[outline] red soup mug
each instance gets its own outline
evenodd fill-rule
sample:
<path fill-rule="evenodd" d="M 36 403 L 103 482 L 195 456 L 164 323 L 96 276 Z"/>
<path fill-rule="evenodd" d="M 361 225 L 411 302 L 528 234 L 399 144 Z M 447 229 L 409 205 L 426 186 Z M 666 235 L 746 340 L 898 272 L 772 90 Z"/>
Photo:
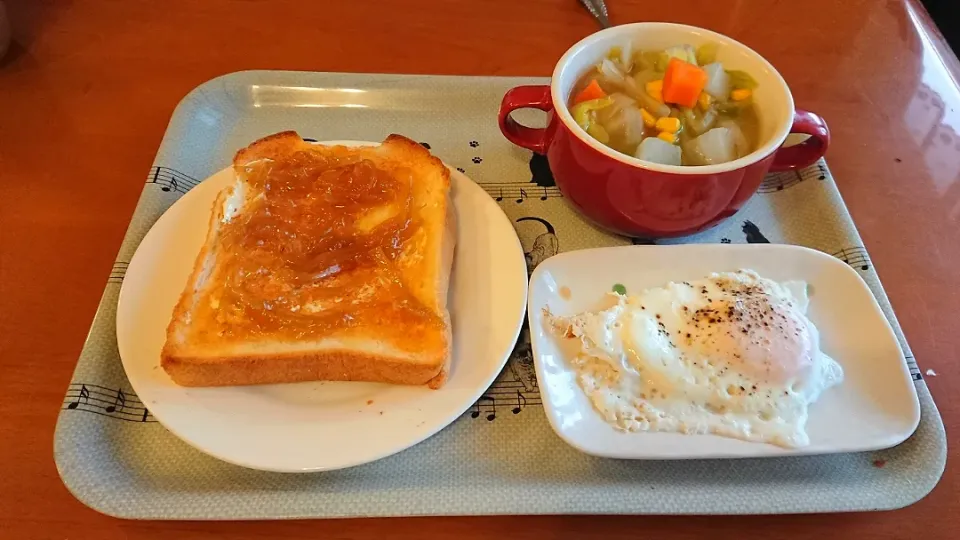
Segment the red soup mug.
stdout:
<path fill-rule="evenodd" d="M 521 86 L 509 90 L 503 98 L 499 114 L 500 131 L 514 144 L 546 155 L 557 185 L 567 200 L 590 220 L 612 231 L 630 236 L 655 237 L 676 237 L 701 231 L 736 213 L 755 192 L 768 172 L 798 169 L 814 164 L 825 153 L 830 141 L 829 131 L 823 119 L 812 113 L 795 109 L 792 95 L 784 80 L 771 64 L 750 48 L 728 37 L 701 28 L 667 23 L 636 23 L 609 28 L 593 34 L 571 47 L 557 63 L 549 86 Z M 705 166 L 672 166 L 643 161 L 605 146 L 586 133 L 573 119 L 567 105 L 577 79 L 601 60 L 612 47 L 630 43 L 634 50 L 657 50 L 680 44 L 700 45 L 713 42 L 719 46 L 717 58 L 725 68 L 748 71 L 758 83 L 753 96 L 759 122 L 759 144 L 755 151 L 731 162 Z M 523 126 L 510 117 L 513 111 L 522 108 L 534 108 L 549 112 L 546 129 Z M 809 135 L 806 140 L 793 146 L 781 147 L 790 132 Z"/>

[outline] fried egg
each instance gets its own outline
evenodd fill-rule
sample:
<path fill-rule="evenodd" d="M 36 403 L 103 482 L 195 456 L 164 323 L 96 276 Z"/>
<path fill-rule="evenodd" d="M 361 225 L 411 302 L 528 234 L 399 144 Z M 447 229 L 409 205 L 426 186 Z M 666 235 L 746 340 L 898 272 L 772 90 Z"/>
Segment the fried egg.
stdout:
<path fill-rule="evenodd" d="M 809 407 L 825 390 L 843 381 L 841 366 L 821 351 L 819 333 L 806 314 L 809 302 L 805 282 L 777 283 L 749 270 L 713 274 L 701 280 L 669 284 L 630 296 L 614 294 L 616 304 L 605 310 L 566 317 L 554 316 L 544 308 L 545 321 L 561 339 L 572 340 L 577 349 L 570 360 L 579 384 L 597 412 L 612 426 L 623 431 L 651 431 L 717 435 L 796 448 L 810 444 L 805 429 Z"/>

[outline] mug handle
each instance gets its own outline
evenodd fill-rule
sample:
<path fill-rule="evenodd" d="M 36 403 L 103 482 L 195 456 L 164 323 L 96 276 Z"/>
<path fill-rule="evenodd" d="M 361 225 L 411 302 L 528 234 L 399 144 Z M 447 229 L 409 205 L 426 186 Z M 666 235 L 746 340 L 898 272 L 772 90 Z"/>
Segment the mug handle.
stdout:
<path fill-rule="evenodd" d="M 513 88 L 507 91 L 502 100 L 498 117 L 500 129 L 504 136 L 515 145 L 543 154 L 549 143 L 549 139 L 545 128 L 532 128 L 522 125 L 512 118 L 511 113 L 517 109 L 534 108 L 547 112 L 553 111 L 550 86 L 537 85 L 535 86 L 521 86 Z"/>
<path fill-rule="evenodd" d="M 818 161 L 825 153 L 830 143 L 830 132 L 824 119 L 815 113 L 803 110 L 796 110 L 790 132 L 811 135 L 805 141 L 789 147 L 781 147 L 777 151 L 770 171 L 777 172 L 804 168 Z"/>

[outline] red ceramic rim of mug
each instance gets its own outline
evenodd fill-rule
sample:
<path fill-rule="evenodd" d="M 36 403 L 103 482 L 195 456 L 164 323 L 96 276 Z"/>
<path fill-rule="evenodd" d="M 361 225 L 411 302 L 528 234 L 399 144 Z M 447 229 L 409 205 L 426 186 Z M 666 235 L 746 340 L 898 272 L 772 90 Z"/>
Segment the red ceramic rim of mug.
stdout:
<path fill-rule="evenodd" d="M 509 109 L 532 107 L 552 112 L 585 144 L 611 159 L 639 168 L 673 174 L 702 176 L 741 169 L 777 152 L 770 170 L 777 171 L 800 168 L 810 165 L 822 156 L 829 144 L 829 132 L 823 120 L 815 114 L 795 109 L 793 97 L 784 79 L 767 60 L 747 46 L 729 37 L 704 29 L 680 24 L 651 22 L 629 24 L 605 29 L 589 36 L 572 46 L 558 61 L 551 80 L 549 99 L 531 99 L 535 87 L 530 87 L 530 95 L 515 97 L 536 102 L 517 104 Z M 702 166 L 684 166 L 664 165 L 641 160 L 607 147 L 586 133 L 574 120 L 566 104 L 576 80 L 601 58 L 613 46 L 630 43 L 637 49 L 661 49 L 685 43 L 697 46 L 709 42 L 720 44 L 718 59 L 731 68 L 747 71 L 759 82 L 753 96 L 761 126 L 759 138 L 763 142 L 750 154 L 726 163 Z M 548 130 L 526 128 L 508 116 L 501 119 L 504 134 L 516 144 L 544 153 L 551 135 Z M 787 147 L 780 148 L 791 132 L 812 135 L 806 141 Z M 514 130 L 515 138 L 510 136 L 510 130 Z M 540 141 L 534 137 L 539 132 Z"/>

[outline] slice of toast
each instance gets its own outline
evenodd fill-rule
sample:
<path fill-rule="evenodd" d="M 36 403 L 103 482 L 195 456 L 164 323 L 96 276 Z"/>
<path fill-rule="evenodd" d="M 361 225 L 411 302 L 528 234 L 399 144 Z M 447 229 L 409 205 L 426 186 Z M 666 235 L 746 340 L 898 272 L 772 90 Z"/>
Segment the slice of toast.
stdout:
<path fill-rule="evenodd" d="M 207 237 L 168 327 L 160 364 L 177 384 L 188 386 L 225 386 L 321 380 L 368 381 L 439 387 L 444 380 L 450 355 L 451 329 L 446 300 L 455 239 L 455 218 L 449 197 L 450 181 L 448 169 L 422 146 L 402 136 L 390 135 L 380 146 L 355 148 L 306 143 L 293 131 L 266 137 L 239 151 L 233 160 L 237 183 L 221 192 L 214 203 Z"/>

